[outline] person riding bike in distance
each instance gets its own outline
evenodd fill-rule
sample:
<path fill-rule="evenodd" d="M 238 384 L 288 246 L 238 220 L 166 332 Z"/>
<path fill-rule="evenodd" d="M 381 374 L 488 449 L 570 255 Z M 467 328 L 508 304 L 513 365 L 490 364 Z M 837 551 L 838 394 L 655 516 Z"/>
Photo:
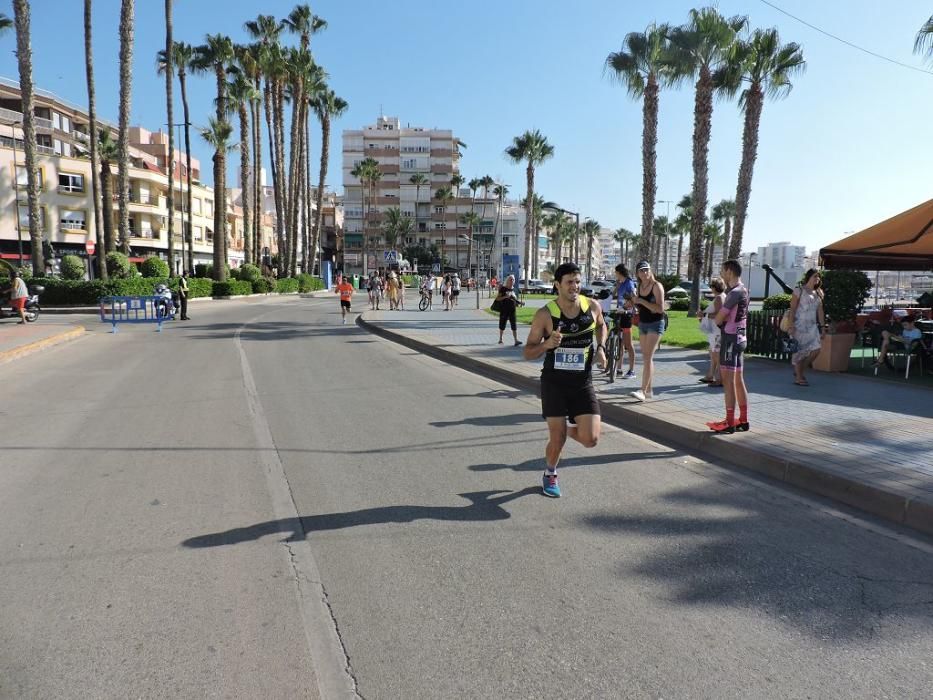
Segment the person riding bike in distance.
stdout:
<path fill-rule="evenodd" d="M 542 415 L 547 422 L 549 437 L 545 450 L 545 472 L 542 478 L 544 495 L 555 498 L 561 495 L 557 474 L 557 467 L 567 436 L 586 447 L 593 447 L 598 443 L 601 427 L 600 410 L 592 379 L 593 340 L 596 339 L 595 354 L 597 362 L 601 367 L 606 364 L 605 347 L 607 331 L 603 315 L 598 304 L 580 294 L 581 282 L 580 268 L 572 263 L 562 263 L 555 272 L 555 281 L 558 291 L 558 299 L 549 302 L 535 313 L 523 354 L 527 361 L 545 357 L 541 378 Z"/>

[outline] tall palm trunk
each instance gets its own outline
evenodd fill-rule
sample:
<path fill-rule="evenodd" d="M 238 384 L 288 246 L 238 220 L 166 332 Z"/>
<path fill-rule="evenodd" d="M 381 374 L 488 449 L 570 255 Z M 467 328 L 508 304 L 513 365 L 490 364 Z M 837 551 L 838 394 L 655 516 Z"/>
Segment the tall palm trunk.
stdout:
<path fill-rule="evenodd" d="M 169 177 L 169 183 L 167 199 L 168 217 L 167 227 L 168 241 L 169 274 L 172 278 L 175 274 L 174 233 L 174 215 L 175 203 L 174 198 L 175 158 L 173 100 L 173 78 L 174 74 L 173 63 L 174 44 L 173 39 L 172 0 L 165 0 L 164 8 L 165 14 L 166 39 L 165 58 L 165 81 L 168 141 L 169 165 L 168 169 Z M 179 176 L 179 185 L 181 190 L 181 180 Z M 185 224 L 182 220 L 182 231 Z"/>
<path fill-rule="evenodd" d="M 676 274 L 680 275 L 683 248 L 684 238 L 684 234 L 685 233 L 681 232 L 678 237 L 677 269 Z"/>
<path fill-rule="evenodd" d="M 251 195 L 250 148 L 249 144 L 250 132 L 249 119 L 245 102 L 239 102 L 238 111 L 240 126 L 240 174 L 242 191 L 241 196 L 241 204 L 243 211 L 244 263 L 250 264 L 253 262 L 252 251 L 252 219 Z"/>
<path fill-rule="evenodd" d="M 745 118 L 743 130 L 743 147 L 736 196 L 736 202 L 734 232 L 729 249 L 729 257 L 737 260 L 740 256 L 754 167 L 757 156 L 760 120 L 763 107 L 764 94 L 759 83 L 753 83 L 748 90 L 745 108 Z"/>
<path fill-rule="evenodd" d="M 642 145 L 643 167 L 643 205 L 641 238 L 639 242 L 638 253 L 641 258 L 647 258 L 653 246 L 653 222 L 657 187 L 656 183 L 657 173 L 656 166 L 657 158 L 656 154 L 659 101 L 659 86 L 655 73 L 649 73 L 644 92 L 643 109 L 643 134 Z"/>
<path fill-rule="evenodd" d="M 254 212 L 254 229 L 253 240 L 254 248 L 253 257 L 257 264 L 262 260 L 262 223 L 264 212 L 264 196 L 261 173 L 262 163 L 262 148 L 260 104 L 255 98 L 251 103 L 253 142 L 254 148 L 253 152 L 254 158 L 252 176 L 253 180 Z M 256 82 L 257 93 L 261 92 L 258 78 Z"/>
<path fill-rule="evenodd" d="M 724 222 L 724 229 L 722 245 L 722 261 L 724 262 L 730 258 L 729 251 L 730 253 L 730 247 L 732 227 L 732 221 L 731 217 L 727 217 Z"/>
<path fill-rule="evenodd" d="M 329 152 L 330 124 L 330 115 L 325 111 L 321 119 L 322 137 L 321 141 L 322 145 L 320 160 L 318 186 L 316 200 L 316 205 L 317 209 L 315 213 L 316 222 L 314 228 L 312 250 L 315 250 L 320 243 L 323 230 L 323 196 L 328 164 Z M 319 269 L 319 273 L 323 278 L 323 271 Z M 417 201 L 416 203 L 416 213 L 417 211 Z"/>
<path fill-rule="evenodd" d="M 303 273 L 312 275 L 314 268 L 314 262 L 316 250 L 316 244 L 312 247 L 311 243 L 313 220 L 313 209 L 311 187 L 310 139 L 311 135 L 310 130 L 310 109 L 305 110 L 305 122 L 303 128 L 303 160 L 304 206 L 305 213 L 304 220 L 304 243 L 306 252 Z"/>
<path fill-rule="evenodd" d="M 106 213 L 102 214 L 100 173 L 97 148 L 98 140 L 96 116 L 96 100 L 93 73 L 92 22 L 92 0 L 84 0 L 84 28 L 89 124 L 92 194 L 95 222 L 95 237 L 97 248 L 98 276 L 102 279 L 107 279 L 108 275 L 105 262 L 107 252 L 104 234 L 102 215 L 112 216 L 112 203 L 107 203 L 103 208 Z"/>
<path fill-rule="evenodd" d="M 45 263 L 42 243 L 41 216 L 39 205 L 39 190 L 36 159 L 37 148 L 35 126 L 31 47 L 30 8 L 28 0 L 14 0 L 13 4 L 16 32 L 18 65 L 20 76 L 23 116 L 24 157 L 27 174 L 27 194 L 29 227 L 33 270 L 36 275 L 43 275 L 45 271 Z M 19 218 L 19 206 L 17 202 L 16 215 Z M 14 167 L 14 178 L 18 176 Z"/>
<path fill-rule="evenodd" d="M 186 161 L 186 184 L 187 188 L 186 201 L 188 222 L 187 227 L 183 226 L 183 236 L 187 242 L 187 270 L 193 273 L 194 269 L 193 242 L 193 217 L 191 175 L 190 116 L 187 97 L 186 74 L 186 69 L 185 65 L 179 65 L 178 72 L 184 115 L 184 130 Z"/>
<path fill-rule="evenodd" d="M 708 67 L 704 65 L 700 69 L 699 77 L 696 85 L 695 118 L 693 141 L 693 171 L 694 179 L 692 193 L 693 208 L 691 226 L 691 242 L 692 284 L 688 316 L 696 317 L 699 311 L 699 280 L 703 267 L 703 232 L 708 201 L 708 154 L 713 108 L 713 82 L 711 73 Z"/>
<path fill-rule="evenodd" d="M 293 90 L 292 118 L 291 122 L 289 147 L 289 239 L 290 254 L 288 270 L 290 276 L 294 277 L 297 271 L 300 188 L 299 170 L 301 149 L 301 129 L 303 106 L 303 91 L 302 82 L 298 80 Z"/>
<path fill-rule="evenodd" d="M 278 267 L 280 275 L 282 271 L 281 263 L 285 245 L 283 238 L 284 222 L 280 192 L 278 185 L 279 177 L 279 167 L 277 163 L 278 152 L 276 147 L 275 130 L 273 125 L 275 108 L 274 104 L 274 90 L 271 80 L 267 78 L 264 84 L 264 109 L 270 147 L 270 161 L 276 221 L 276 242 L 279 260 Z"/>
<path fill-rule="evenodd" d="M 284 86 L 282 81 L 276 81 L 275 86 L 275 119 L 276 145 L 279 179 L 278 185 L 283 209 L 283 242 L 284 250 L 280 252 L 280 276 L 286 276 L 290 265 L 289 232 L 290 228 L 288 190 L 288 174 L 286 170 L 284 137 Z"/>
<path fill-rule="evenodd" d="M 225 159 L 221 149 L 217 149 L 213 157 L 213 173 L 215 188 L 214 219 L 213 258 L 213 278 L 218 281 L 224 281 L 226 277 L 226 265 L 224 241 L 225 237 L 225 209 L 218 200 L 218 193 L 222 192 L 225 169 Z"/>
<path fill-rule="evenodd" d="M 228 240 L 226 222 L 226 177 L 225 154 L 221 152 L 220 157 L 221 167 L 220 178 L 215 174 L 214 209 L 214 249 L 215 279 L 222 281 L 226 279 L 226 269 L 229 259 Z M 225 121 L 227 112 L 226 103 L 226 67 L 218 61 L 215 66 L 216 87 L 217 91 L 216 106 L 217 113 L 216 117 L 218 124 Z M 220 266 L 218 267 L 217 256 L 218 240 L 221 258 Z"/>
<path fill-rule="evenodd" d="M 526 202 L 525 242 L 524 253 L 524 276 L 525 284 L 527 287 L 529 276 L 529 262 L 533 230 L 534 176 L 534 168 L 532 162 L 529 160 L 526 170 L 527 191 Z"/>
<path fill-rule="evenodd" d="M 108 252 L 113 252 L 116 247 L 115 233 L 112 212 L 112 203 L 113 199 L 112 190 L 112 174 L 110 162 L 101 160 L 100 168 L 101 194 L 105 212 L 103 222 L 105 247 Z M 106 259 L 103 267 L 106 271 Z"/>
<path fill-rule="evenodd" d="M 129 126 L 131 103 L 132 73 L 132 57 L 134 37 L 134 0 L 122 0 L 119 30 L 120 43 L 119 60 L 119 89 L 120 93 L 119 112 L 119 143 L 118 186 L 119 234 L 123 253 L 129 254 L 129 211 L 128 207 L 129 187 Z"/>

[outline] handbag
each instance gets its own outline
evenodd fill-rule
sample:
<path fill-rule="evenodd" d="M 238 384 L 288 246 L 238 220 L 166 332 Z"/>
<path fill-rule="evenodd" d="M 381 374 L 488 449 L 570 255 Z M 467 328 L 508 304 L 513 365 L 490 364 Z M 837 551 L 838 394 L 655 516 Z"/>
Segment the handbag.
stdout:
<path fill-rule="evenodd" d="M 501 311 L 501 306 L 500 301 L 499 299 L 495 299 L 492 303 L 490 307 L 489 307 L 492 312 L 496 312 L 497 313 Z"/>
<path fill-rule="evenodd" d="M 717 328 L 713 319 L 708 315 L 704 314 L 704 315 L 700 323 L 700 328 L 701 332 L 707 335 L 712 334 L 716 332 Z"/>
<path fill-rule="evenodd" d="M 781 331 L 787 334 L 794 325 L 792 314 L 790 309 L 787 309 L 781 318 L 779 326 Z"/>
<path fill-rule="evenodd" d="M 797 339 L 789 336 L 781 339 L 781 345 L 783 353 L 794 354 L 799 351 L 799 343 Z"/>

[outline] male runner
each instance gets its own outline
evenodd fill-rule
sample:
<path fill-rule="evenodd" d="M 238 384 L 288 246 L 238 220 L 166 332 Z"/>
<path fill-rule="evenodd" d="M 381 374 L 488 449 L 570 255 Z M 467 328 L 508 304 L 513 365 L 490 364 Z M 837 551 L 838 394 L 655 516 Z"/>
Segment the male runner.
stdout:
<path fill-rule="evenodd" d="M 580 294 L 581 280 L 580 268 L 572 263 L 563 263 L 554 271 L 558 296 L 536 312 L 523 354 L 525 359 L 532 360 L 545 356 L 541 377 L 542 414 L 547 422 L 549 437 L 545 452 L 545 472 L 542 479 L 544 495 L 556 498 L 561 495 L 557 474 L 557 467 L 563 447 L 568 436 L 587 448 L 597 445 L 601 427 L 599 406 L 592 380 L 593 339 L 596 335 L 596 358 L 600 368 L 606 365 L 605 346 L 607 331 L 602 312 L 597 304 Z"/>
<path fill-rule="evenodd" d="M 722 307 L 715 317 L 715 324 L 721 328 L 720 363 L 720 372 L 724 389 L 726 417 L 723 421 L 708 422 L 707 425 L 713 432 L 731 434 L 737 431 L 749 431 L 748 410 L 748 397 L 744 377 L 742 357 L 747 344 L 746 333 L 746 322 L 749 303 L 749 294 L 741 279 L 742 269 L 741 265 L 737 260 L 731 259 L 722 263 L 721 276 L 727 287 L 727 295 Z M 736 403 L 740 413 L 737 421 L 735 415 Z"/>
<path fill-rule="evenodd" d="M 335 293 L 339 294 L 342 318 L 342 324 L 346 324 L 346 314 L 351 308 L 351 302 L 354 290 L 352 284 L 348 282 L 348 278 L 345 275 L 335 289 Z"/>

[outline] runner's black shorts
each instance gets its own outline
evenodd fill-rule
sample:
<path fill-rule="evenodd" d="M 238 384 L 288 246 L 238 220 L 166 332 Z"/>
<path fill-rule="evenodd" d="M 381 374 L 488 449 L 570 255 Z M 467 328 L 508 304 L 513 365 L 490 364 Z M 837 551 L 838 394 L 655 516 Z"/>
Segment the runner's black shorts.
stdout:
<path fill-rule="evenodd" d="M 551 380 L 543 375 L 541 381 L 541 393 L 542 415 L 545 419 L 551 417 L 559 417 L 574 418 L 581 415 L 600 415 L 600 409 L 593 383 L 591 378 L 582 383 L 570 383 Z"/>
<path fill-rule="evenodd" d="M 341 299 L 340 304 L 342 308 L 351 309 L 351 302 L 349 301 L 342 300 Z"/>

